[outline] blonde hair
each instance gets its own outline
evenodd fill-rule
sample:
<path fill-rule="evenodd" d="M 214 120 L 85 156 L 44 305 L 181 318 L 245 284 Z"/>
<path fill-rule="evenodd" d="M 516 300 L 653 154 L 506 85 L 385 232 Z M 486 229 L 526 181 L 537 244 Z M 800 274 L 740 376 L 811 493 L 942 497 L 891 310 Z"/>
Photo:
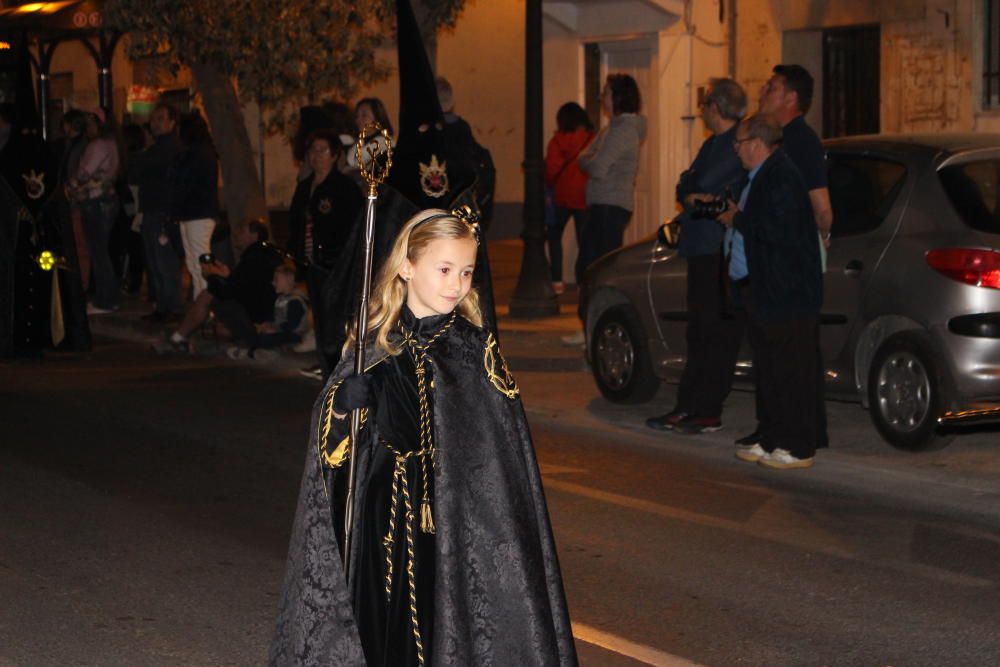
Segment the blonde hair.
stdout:
<path fill-rule="evenodd" d="M 375 280 L 368 305 L 368 334 L 375 333 L 375 342 L 380 348 L 395 356 L 402 350 L 390 343 L 389 336 L 398 323 L 403 306 L 406 301 L 408 285 L 399 274 L 406 260 L 414 263 L 433 241 L 441 239 L 465 239 L 477 241 L 476 232 L 470 224 L 442 209 L 426 209 L 409 219 L 399 233 Z M 481 327 L 483 323 L 478 291 L 474 287 L 456 306 L 457 313 L 476 326 Z M 355 341 L 356 323 L 350 327 L 344 349 L 345 354 Z"/>

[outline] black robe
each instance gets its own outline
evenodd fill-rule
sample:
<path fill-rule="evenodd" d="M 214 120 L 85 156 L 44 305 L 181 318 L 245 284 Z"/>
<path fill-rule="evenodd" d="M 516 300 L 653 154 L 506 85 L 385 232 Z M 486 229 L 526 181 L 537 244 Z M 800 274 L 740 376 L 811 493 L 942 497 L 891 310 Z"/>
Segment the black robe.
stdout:
<path fill-rule="evenodd" d="M 516 386 L 490 332 L 457 317 L 451 327 L 428 349 L 433 379 L 431 398 L 435 447 L 432 486 L 432 508 L 436 532 L 431 536 L 414 527 L 418 614 L 429 665 L 548 667 L 577 665 L 557 557 L 531 438 Z M 404 571 L 395 566 L 394 594 L 384 603 L 372 583 L 380 579 L 381 537 L 385 535 L 386 460 L 384 442 L 395 438 L 404 451 L 413 437 L 411 366 L 406 357 L 367 356 L 381 403 L 371 410 L 360 440 L 351 583 L 345 583 L 339 548 L 346 463 L 342 456 L 348 425 L 332 418 L 332 402 L 341 380 L 352 372 L 353 362 L 348 354 L 315 402 L 311 435 L 269 664 L 276 667 L 288 665 L 367 665 L 363 645 L 385 664 L 416 664 L 413 630 L 400 620 L 410 619 L 404 554 L 394 550 L 394 563 L 403 557 Z M 422 497 L 418 465 L 406 469 L 414 507 Z M 371 638 L 384 628 L 389 640 L 373 651 Z M 386 402 L 397 415 L 388 427 L 381 416 Z M 397 547 L 403 534 L 397 523 Z M 398 398 L 386 401 L 387 390 Z"/>

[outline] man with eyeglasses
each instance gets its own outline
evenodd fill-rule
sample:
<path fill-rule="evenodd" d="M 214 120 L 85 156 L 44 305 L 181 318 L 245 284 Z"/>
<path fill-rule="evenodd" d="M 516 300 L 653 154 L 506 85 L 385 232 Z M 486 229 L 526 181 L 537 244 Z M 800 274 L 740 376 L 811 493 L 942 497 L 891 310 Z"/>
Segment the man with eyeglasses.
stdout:
<path fill-rule="evenodd" d="M 726 308 L 722 275 L 722 251 L 723 229 L 714 218 L 703 215 L 698 209 L 699 203 L 727 196 L 727 190 L 735 191 L 746 174 L 732 148 L 737 126 L 746 111 L 746 96 L 742 88 L 730 78 L 713 81 L 701 105 L 703 122 L 712 134 L 703 144 L 688 170 L 682 173 L 676 188 L 676 196 L 683 209 L 676 219 L 682 227 L 677 253 L 686 260 L 688 321 L 686 331 L 687 360 L 680 381 L 675 405 L 669 413 L 645 420 L 648 427 L 658 430 L 697 435 L 722 429 L 721 415 L 723 403 L 731 387 L 733 372 L 742 332 L 740 324 L 730 317 L 723 317 Z"/>
<path fill-rule="evenodd" d="M 778 117 L 758 113 L 739 125 L 733 144 L 742 165 L 750 175 L 737 204 L 732 202 L 718 220 L 734 231 L 726 237 L 730 250 L 729 277 L 738 288 L 748 315 L 749 339 L 753 347 L 759 404 L 764 418 L 760 425 L 760 442 L 738 445 L 736 458 L 776 469 L 806 468 L 813 465 L 816 448 L 825 440 L 825 417 L 822 389 L 814 380 L 819 371 L 819 311 L 823 298 L 821 261 L 812 202 L 801 173 L 781 147 L 782 129 Z"/>
<path fill-rule="evenodd" d="M 825 271 L 825 253 L 830 244 L 833 212 L 828 188 L 825 152 L 817 133 L 806 123 L 804 115 L 811 109 L 815 82 L 808 70 L 798 64 L 779 64 L 773 68 L 772 75 L 760 90 L 759 112 L 772 114 L 782 126 L 783 135 L 782 148 L 799 171 L 808 190 L 821 245 L 821 264 Z M 753 432 L 736 440 L 737 445 L 751 445 L 760 441 L 760 425 Z M 825 411 L 817 416 L 821 434 L 819 447 L 827 447 Z M 824 381 L 824 370 L 820 359 L 815 381 L 822 393 Z M 758 421 L 766 418 L 760 411 L 761 407 L 758 401 Z"/>

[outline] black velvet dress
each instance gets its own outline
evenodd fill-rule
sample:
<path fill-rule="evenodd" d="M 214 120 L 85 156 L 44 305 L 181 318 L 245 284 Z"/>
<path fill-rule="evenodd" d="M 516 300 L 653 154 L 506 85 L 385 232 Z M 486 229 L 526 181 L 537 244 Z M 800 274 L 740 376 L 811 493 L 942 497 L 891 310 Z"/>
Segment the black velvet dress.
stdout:
<path fill-rule="evenodd" d="M 421 455 L 420 403 L 413 347 L 408 345 L 400 355 L 388 357 L 368 371 L 373 377 L 374 406 L 367 415 L 377 425 L 378 439 L 370 451 L 366 479 L 359 485 L 367 491 L 359 500 L 361 519 L 358 536 L 359 548 L 355 584 L 355 608 L 363 648 L 369 665 L 379 667 L 419 665 L 415 632 L 419 633 L 426 663 L 431 665 L 434 575 L 434 536 L 420 528 L 420 507 L 426 498 L 433 498 L 433 477 L 429 452 Z M 425 344 L 449 322 L 449 314 L 418 319 L 404 306 L 401 323 L 419 346 Z M 433 364 L 424 364 L 428 388 L 433 380 Z M 427 395 L 428 411 L 433 412 L 432 398 Z M 411 571 L 414 597 L 410 595 Z"/>

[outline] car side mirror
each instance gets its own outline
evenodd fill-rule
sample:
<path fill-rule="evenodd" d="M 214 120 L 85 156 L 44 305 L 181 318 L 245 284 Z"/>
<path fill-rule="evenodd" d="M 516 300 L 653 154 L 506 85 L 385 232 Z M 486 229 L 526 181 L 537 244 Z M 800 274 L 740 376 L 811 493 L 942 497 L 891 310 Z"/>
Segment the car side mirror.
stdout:
<path fill-rule="evenodd" d="M 667 219 L 660 226 L 657 233 L 657 237 L 660 244 L 672 249 L 678 247 L 680 236 L 680 223 L 673 219 Z"/>

